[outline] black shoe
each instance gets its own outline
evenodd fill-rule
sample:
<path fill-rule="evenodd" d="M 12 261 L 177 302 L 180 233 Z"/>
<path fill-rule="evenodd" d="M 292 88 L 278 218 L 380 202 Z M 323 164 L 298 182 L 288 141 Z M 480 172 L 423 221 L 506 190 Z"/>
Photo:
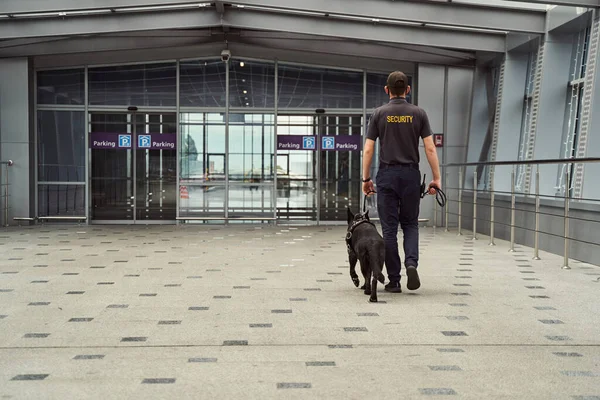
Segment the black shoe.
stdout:
<path fill-rule="evenodd" d="M 396 281 L 392 281 L 385 285 L 385 291 L 393 293 L 402 293 L 400 282 Z"/>
<path fill-rule="evenodd" d="M 408 277 L 407 284 L 407 289 L 412 290 L 416 290 L 420 287 L 420 283 L 419 276 L 417 270 L 417 268 L 413 266 L 407 266 L 406 269 L 407 279 Z"/>

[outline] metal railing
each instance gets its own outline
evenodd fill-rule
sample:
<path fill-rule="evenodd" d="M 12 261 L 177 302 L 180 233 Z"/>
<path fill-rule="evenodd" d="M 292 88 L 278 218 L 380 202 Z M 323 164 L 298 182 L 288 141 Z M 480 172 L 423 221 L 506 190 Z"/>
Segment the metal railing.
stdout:
<path fill-rule="evenodd" d="M 540 184 L 541 180 L 540 165 L 572 166 L 576 164 L 600 163 L 600 158 L 576 158 L 571 159 L 555 159 L 523 161 L 476 162 L 468 163 L 452 163 L 443 165 L 447 182 L 450 176 L 449 169 L 458 168 L 458 187 L 448 187 L 444 188 L 447 193 L 453 192 L 458 194 L 454 199 L 449 194 L 444 216 L 445 231 L 450 232 L 450 215 L 456 216 L 458 235 L 462 235 L 463 225 L 463 205 L 467 204 L 473 206 L 472 231 L 472 239 L 477 241 L 477 220 L 489 223 L 489 246 L 495 246 L 496 224 L 502 225 L 510 229 L 510 252 L 515 252 L 516 228 L 533 234 L 533 260 L 540 260 L 540 234 L 563 239 L 563 269 L 571 269 L 569 262 L 571 241 L 590 246 L 597 246 L 600 252 L 600 243 L 594 242 L 592 238 L 583 240 L 575 238 L 570 235 L 570 220 L 576 220 L 600 224 L 600 220 L 581 218 L 571 215 L 571 207 L 574 202 L 600 204 L 600 198 L 572 198 L 572 172 L 570 167 L 563 168 L 551 178 L 556 179 L 558 174 L 564 173 L 564 194 L 546 195 L 540 194 Z M 494 179 L 486 182 L 482 191 L 480 180 L 483 174 L 477 174 L 485 168 L 494 168 L 498 166 L 512 166 L 510 191 L 495 191 Z M 535 166 L 535 193 L 523 192 L 518 192 L 516 186 L 516 166 Z M 540 219 L 542 215 L 562 218 L 562 234 L 540 231 Z M 535 216 L 534 227 L 517 225 L 516 216 L 517 211 L 527 213 L 534 212 Z M 484 193 L 489 199 L 489 219 L 478 218 L 478 201 Z M 541 199 L 551 199 L 557 202 L 552 206 L 563 210 L 560 214 L 541 211 Z M 517 196 L 527 199 L 534 197 L 534 206 L 533 211 L 517 207 Z M 510 210 L 510 223 L 496 221 L 496 209 Z M 474 186 L 470 189 L 465 189 L 464 182 L 472 178 L 466 176 L 467 167 L 477 167 L 472 176 Z M 510 207 L 496 205 L 497 195 L 503 195 L 510 199 Z M 472 191 L 472 203 L 463 199 L 463 194 Z M 457 213 L 453 213 L 450 209 L 452 203 L 456 204 Z M 593 210 L 600 218 L 600 205 Z M 434 201 L 434 213 L 438 212 Z M 498 180 L 498 175 L 494 173 L 493 177 Z M 563 187 L 555 188 L 560 191 Z"/>
<path fill-rule="evenodd" d="M 9 179 L 9 168 L 15 164 L 11 159 L 7 161 L 0 161 L 0 200 L 1 198 L 3 220 L 4 226 L 8 226 L 8 218 L 10 205 L 9 198 L 9 188 L 10 184 Z M 4 169 L 4 174 L 2 174 L 2 166 Z M 3 175 L 4 179 L 1 179 Z"/>

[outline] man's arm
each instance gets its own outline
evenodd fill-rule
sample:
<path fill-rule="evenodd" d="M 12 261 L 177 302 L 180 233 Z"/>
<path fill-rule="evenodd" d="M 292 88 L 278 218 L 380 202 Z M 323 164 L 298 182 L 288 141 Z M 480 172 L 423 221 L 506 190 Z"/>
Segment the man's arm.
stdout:
<path fill-rule="evenodd" d="M 363 159 L 362 178 L 363 180 L 371 178 L 370 173 L 371 165 L 374 153 L 375 141 L 371 139 L 367 138 L 364 145 L 363 154 Z M 374 190 L 373 180 L 363 183 L 363 193 L 366 194 Z"/>
<path fill-rule="evenodd" d="M 433 136 L 428 136 L 423 139 L 424 144 L 427 158 L 433 174 L 433 180 L 429 186 L 435 186 L 441 189 L 441 176 L 439 162 L 437 154 L 437 150 L 433 140 Z"/>

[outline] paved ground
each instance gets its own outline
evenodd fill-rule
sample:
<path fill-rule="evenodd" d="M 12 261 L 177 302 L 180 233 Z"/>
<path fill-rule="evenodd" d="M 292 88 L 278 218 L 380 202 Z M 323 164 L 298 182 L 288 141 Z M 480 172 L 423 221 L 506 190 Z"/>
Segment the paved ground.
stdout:
<path fill-rule="evenodd" d="M 120 399 L 139 398 L 208 399 L 303 398 L 362 399 L 369 398 L 418 399 L 432 397 L 473 399 L 600 399 L 600 268 L 578 263 L 569 271 L 561 270 L 562 258 L 542 253 L 543 261 L 532 261 L 530 248 L 509 253 L 506 242 L 490 248 L 484 238 L 474 242 L 467 236 L 422 229 L 421 288 L 417 291 L 394 295 L 380 291 L 378 304 L 371 304 L 349 279 L 343 227 L 128 227 L 43 227 L 0 230 L 0 399 Z"/>

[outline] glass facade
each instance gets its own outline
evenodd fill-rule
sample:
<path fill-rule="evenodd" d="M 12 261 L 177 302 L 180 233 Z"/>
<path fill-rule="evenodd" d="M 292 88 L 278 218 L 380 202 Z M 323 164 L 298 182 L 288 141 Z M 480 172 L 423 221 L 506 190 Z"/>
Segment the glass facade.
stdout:
<path fill-rule="evenodd" d="M 311 221 L 346 221 L 346 207 L 358 210 L 361 205 L 361 146 L 366 125 L 362 115 L 388 101 L 384 89 L 387 74 L 383 74 L 252 60 L 232 59 L 226 64 L 218 58 L 144 64 L 95 67 L 37 72 L 38 216 L 86 216 L 91 223 L 148 223 L 184 221 L 207 223 L 284 220 Z M 289 142 L 310 140 L 312 148 L 292 148 Z M 323 147 L 336 141 L 347 144 L 343 147 Z M 354 149 L 348 143 L 358 144 Z"/>

